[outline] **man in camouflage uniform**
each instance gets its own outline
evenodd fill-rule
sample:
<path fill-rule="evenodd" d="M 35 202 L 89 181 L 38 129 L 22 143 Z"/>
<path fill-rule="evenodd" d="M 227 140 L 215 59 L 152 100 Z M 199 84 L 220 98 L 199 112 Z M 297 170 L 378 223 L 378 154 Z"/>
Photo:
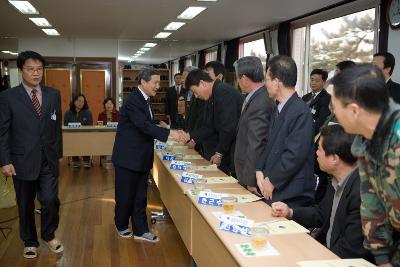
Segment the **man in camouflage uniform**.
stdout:
<path fill-rule="evenodd" d="M 332 102 L 335 114 L 339 122 L 348 133 L 357 134 L 352 146 L 352 153 L 359 158 L 359 163 L 361 186 L 361 219 L 365 238 L 364 246 L 371 251 L 375 258 L 376 263 L 381 267 L 400 266 L 400 151 L 400 106 L 391 100 L 385 85 L 385 81 L 381 72 L 378 68 L 369 64 L 363 64 L 345 70 L 333 78 L 332 83 L 334 87 Z"/>

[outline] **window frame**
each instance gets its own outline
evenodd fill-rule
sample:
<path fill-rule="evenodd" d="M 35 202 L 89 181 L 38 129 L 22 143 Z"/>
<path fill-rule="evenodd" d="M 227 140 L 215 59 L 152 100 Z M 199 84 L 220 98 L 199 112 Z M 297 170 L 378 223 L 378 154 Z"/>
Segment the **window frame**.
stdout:
<path fill-rule="evenodd" d="M 293 30 L 301 28 L 306 27 L 305 40 L 304 59 L 303 66 L 296 66 L 298 67 L 302 67 L 303 71 L 303 77 L 301 86 L 299 86 L 300 90 L 298 92 L 301 96 L 309 92 L 310 55 L 311 33 L 311 26 L 322 22 L 337 18 L 342 17 L 363 11 L 370 9 L 375 8 L 374 33 L 373 53 L 377 53 L 379 38 L 379 19 L 381 11 L 380 9 L 379 0 L 364 0 L 352 2 L 320 13 L 319 13 L 291 22 L 291 28 L 292 42 L 291 46 L 293 51 L 294 44 L 293 43 Z"/>

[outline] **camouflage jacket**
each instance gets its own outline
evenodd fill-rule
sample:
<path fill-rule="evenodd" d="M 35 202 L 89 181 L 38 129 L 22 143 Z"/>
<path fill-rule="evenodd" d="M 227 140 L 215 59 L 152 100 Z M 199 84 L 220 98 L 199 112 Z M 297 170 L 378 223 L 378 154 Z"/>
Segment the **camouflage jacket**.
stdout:
<path fill-rule="evenodd" d="M 388 109 L 382 114 L 371 140 L 366 139 L 361 136 L 357 136 L 354 141 L 352 147 L 352 153 L 359 158 L 360 181 L 361 193 L 361 207 L 360 211 L 364 235 L 365 237 L 364 246 L 372 252 L 375 258 L 376 264 L 381 264 L 390 262 L 395 266 L 400 266 L 400 249 L 399 245 L 400 225 L 400 106 L 390 100 Z"/>

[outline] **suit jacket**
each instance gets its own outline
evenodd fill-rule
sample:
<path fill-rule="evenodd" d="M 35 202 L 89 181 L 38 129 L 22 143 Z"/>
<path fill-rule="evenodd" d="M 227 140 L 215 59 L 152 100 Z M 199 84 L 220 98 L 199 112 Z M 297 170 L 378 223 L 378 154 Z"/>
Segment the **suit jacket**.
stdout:
<path fill-rule="evenodd" d="M 314 175 L 314 158 L 315 152 L 314 147 L 313 122 L 309 107 L 294 93 L 287 101 L 279 115 L 276 107 L 275 114 L 271 120 L 267 143 L 263 153 L 258 162 L 257 170 L 262 171 L 265 177 L 268 177 L 274 186 L 274 190 L 272 194 L 272 202 L 278 201 L 282 201 L 290 205 L 299 206 L 307 205 L 313 202 L 315 182 Z"/>
<path fill-rule="evenodd" d="M 390 79 L 389 80 L 387 83 L 387 85 L 389 92 L 390 96 L 392 97 L 395 102 L 400 104 L 400 84 L 395 82 Z"/>
<path fill-rule="evenodd" d="M 208 160 L 217 152 L 223 154 L 221 169 L 225 171 L 233 171 L 233 156 L 235 144 L 236 131 L 241 111 L 243 100 L 243 96 L 235 89 L 229 85 L 217 80 L 214 84 L 210 98 L 206 101 L 204 109 L 204 124 L 197 129 L 190 132 L 190 135 L 197 144 L 201 144 L 203 151 L 203 156 Z"/>
<path fill-rule="evenodd" d="M 343 190 L 341 198 L 338 205 L 333 224 L 330 243 L 330 249 L 341 258 L 362 258 L 371 259 L 371 255 L 363 246 L 363 237 L 360 214 L 360 179 L 358 169 L 351 173 Z M 335 191 L 332 185 L 330 184 L 324 197 L 318 205 L 307 207 L 301 207 L 293 209 L 293 219 L 305 227 L 309 228 L 316 227 L 320 228 L 316 238 L 322 244 L 326 245 L 326 235 L 330 226 L 330 218 Z"/>
<path fill-rule="evenodd" d="M 176 86 L 172 86 L 167 89 L 166 94 L 165 110 L 165 114 L 170 116 L 171 122 L 171 124 L 175 124 L 177 119 L 178 111 L 178 98 L 181 96 L 185 97 L 186 93 L 186 89 L 185 88 L 181 86 L 180 92 L 178 96 L 176 89 Z"/>
<path fill-rule="evenodd" d="M 115 165 L 135 171 L 140 172 L 147 172 L 152 168 L 154 153 L 154 138 L 164 142 L 168 140 L 169 130 L 156 126 L 151 116 L 148 104 L 139 89 L 135 88 L 124 101 L 120 111 L 119 121 L 118 125 L 113 149 L 112 160 Z"/>
<path fill-rule="evenodd" d="M 106 111 L 101 112 L 98 116 L 97 122 L 98 121 L 103 121 L 103 125 L 106 125 L 108 121 L 107 115 Z M 118 122 L 119 120 L 119 113 L 118 111 L 114 109 L 112 112 L 112 118 L 111 122 Z"/>
<path fill-rule="evenodd" d="M 204 111 L 205 101 L 198 98 L 197 98 L 193 95 L 190 101 L 186 101 L 186 109 L 185 128 L 187 132 L 190 132 L 201 127 L 204 123 Z M 187 90 L 185 99 L 186 98 L 189 91 L 188 92 Z"/>
<path fill-rule="evenodd" d="M 9 164 L 14 164 L 16 172 L 15 179 L 31 181 L 37 179 L 40 174 L 42 159 L 44 155 L 54 176 L 58 177 L 59 173 L 59 159 L 62 158 L 61 105 L 61 99 L 59 91 L 49 87 L 41 86 L 42 95 L 41 116 L 36 113 L 31 98 L 22 85 L 6 90 L 0 94 L 0 167 Z"/>
<path fill-rule="evenodd" d="M 331 100 L 331 96 L 329 95 L 325 89 L 323 89 L 315 98 L 309 105 L 309 107 L 311 111 L 314 122 L 314 132 L 315 136 L 319 131 L 322 125 L 323 125 L 327 118 L 331 113 L 329 106 Z M 302 98 L 304 102 L 308 102 L 312 97 L 312 92 L 310 92 L 302 97 Z"/>
<path fill-rule="evenodd" d="M 255 187 L 257 184 L 255 174 L 257 160 L 258 160 L 262 153 L 267 141 L 268 130 L 273 111 L 276 106 L 274 101 L 269 97 L 265 87 L 262 87 L 256 90 L 243 108 L 238 125 L 238 132 L 236 137 L 236 141 L 234 159 L 236 175 L 241 184 Z"/>

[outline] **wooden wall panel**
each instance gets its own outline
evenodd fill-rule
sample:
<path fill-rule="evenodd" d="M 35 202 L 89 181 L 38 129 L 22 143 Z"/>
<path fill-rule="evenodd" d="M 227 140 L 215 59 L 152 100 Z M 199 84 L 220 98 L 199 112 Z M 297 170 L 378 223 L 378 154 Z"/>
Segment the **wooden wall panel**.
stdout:
<path fill-rule="evenodd" d="M 99 113 L 103 111 L 103 107 L 102 103 L 106 97 L 106 70 L 88 69 L 80 69 L 80 76 L 81 92 L 86 96 L 88 103 L 90 111 L 92 112 L 94 125 L 96 124 L 97 118 Z"/>
<path fill-rule="evenodd" d="M 72 98 L 72 77 L 70 69 L 52 68 L 45 68 L 45 85 L 51 87 L 55 88 L 59 90 L 61 95 L 61 102 L 62 116 L 64 115 L 65 111 L 67 111 Z"/>

